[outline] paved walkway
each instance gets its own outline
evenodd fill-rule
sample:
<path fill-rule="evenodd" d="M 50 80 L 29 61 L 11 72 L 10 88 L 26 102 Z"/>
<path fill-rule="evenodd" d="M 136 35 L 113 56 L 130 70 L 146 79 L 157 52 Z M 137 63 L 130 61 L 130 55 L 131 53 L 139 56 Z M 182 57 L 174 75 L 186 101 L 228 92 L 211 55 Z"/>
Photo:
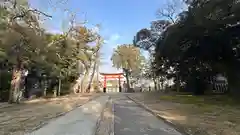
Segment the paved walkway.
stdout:
<path fill-rule="evenodd" d="M 112 99 L 112 102 L 107 104 L 109 108 L 113 113 L 113 119 L 109 121 L 112 126 L 109 126 L 114 133 L 114 135 L 183 135 L 178 132 L 172 127 L 163 122 L 147 111 L 139 106 L 135 103 L 126 97 L 125 94 L 117 93 L 119 94 L 109 94 L 103 95 L 94 100 L 89 102 L 82 106 L 70 112 L 63 116 L 51 121 L 50 123 L 43 127 L 29 134 L 24 135 L 95 135 L 97 123 L 100 117 L 104 107 L 109 100 L 109 95 Z M 102 135 L 112 135 L 112 133 L 108 132 L 107 127 L 102 127 L 107 129 L 107 131 Z"/>
<path fill-rule="evenodd" d="M 50 123 L 45 126 L 29 134 L 34 135 L 94 135 L 94 134 L 96 127 L 96 123 L 99 118 L 104 107 L 108 100 L 109 96 L 106 95 L 104 96 L 99 97 L 95 100 L 91 101 L 72 111 L 63 116 L 51 121 Z M 30 135 L 28 134 L 30 133 L 26 134 L 24 135 Z"/>
<path fill-rule="evenodd" d="M 137 104 L 130 100 L 122 94 L 119 94 L 110 96 L 113 98 L 114 118 L 114 131 L 115 135 L 182 135 L 182 134 L 176 131 L 176 130 L 157 118 L 153 115 L 137 105 Z"/>

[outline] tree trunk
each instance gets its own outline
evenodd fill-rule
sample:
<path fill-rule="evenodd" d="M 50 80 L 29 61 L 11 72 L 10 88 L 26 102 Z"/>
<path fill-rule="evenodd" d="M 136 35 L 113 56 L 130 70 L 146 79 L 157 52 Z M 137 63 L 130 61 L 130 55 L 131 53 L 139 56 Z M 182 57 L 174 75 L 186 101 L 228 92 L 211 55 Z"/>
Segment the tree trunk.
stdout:
<path fill-rule="evenodd" d="M 87 86 L 86 88 L 87 85 L 85 85 L 86 83 L 87 78 L 89 75 L 89 69 L 86 69 L 86 70 L 81 81 L 81 84 L 80 89 L 81 93 L 87 92 L 86 91 Z"/>
<path fill-rule="evenodd" d="M 129 73 L 127 72 L 126 71 L 126 75 L 127 87 L 127 92 L 129 92 L 130 88 Z"/>
<path fill-rule="evenodd" d="M 154 89 L 156 90 L 153 91 L 157 91 L 157 83 L 156 78 L 153 78 L 154 85 Z"/>
<path fill-rule="evenodd" d="M 61 94 L 60 95 L 61 91 L 61 78 L 59 78 L 58 83 L 58 91 L 57 96 L 60 96 Z"/>
<path fill-rule="evenodd" d="M 96 74 L 97 85 L 97 89 L 98 91 L 100 87 L 99 82 L 99 62 L 100 64 L 99 59 L 98 57 L 97 61 L 96 72 L 97 76 Z"/>
<path fill-rule="evenodd" d="M 164 88 L 164 81 L 163 77 L 160 77 L 160 85 L 162 91 Z"/>
<path fill-rule="evenodd" d="M 20 87 L 22 75 L 23 70 L 20 69 L 22 68 L 14 67 L 12 75 L 11 86 L 9 93 L 9 103 L 19 103 L 18 99 L 18 95 L 20 91 L 21 88 Z"/>
<path fill-rule="evenodd" d="M 157 85 L 159 92 L 161 89 L 161 80 L 159 76 L 157 79 L 158 83 L 157 81 Z"/>
<path fill-rule="evenodd" d="M 76 82 L 73 86 L 73 93 L 75 94 L 79 93 L 79 89 L 81 88 L 79 88 L 81 85 L 81 76 L 79 76 L 77 80 L 76 81 Z"/>
<path fill-rule="evenodd" d="M 179 74 L 177 72 L 176 77 L 176 82 L 177 92 L 180 92 L 180 83 Z"/>
<path fill-rule="evenodd" d="M 91 87 L 92 83 L 95 73 L 97 64 L 97 60 L 95 60 L 92 71 L 92 74 L 91 74 L 89 82 L 87 87 L 87 91 L 89 94 Z"/>
<path fill-rule="evenodd" d="M 22 78 L 23 69 L 23 65 L 20 57 L 20 52 L 21 44 L 24 42 L 21 42 L 19 46 L 18 44 L 16 47 L 16 57 L 17 55 L 16 59 L 17 63 L 13 68 L 12 74 L 11 87 L 9 93 L 9 103 L 19 103 L 18 99 L 19 97 L 20 90 Z"/>

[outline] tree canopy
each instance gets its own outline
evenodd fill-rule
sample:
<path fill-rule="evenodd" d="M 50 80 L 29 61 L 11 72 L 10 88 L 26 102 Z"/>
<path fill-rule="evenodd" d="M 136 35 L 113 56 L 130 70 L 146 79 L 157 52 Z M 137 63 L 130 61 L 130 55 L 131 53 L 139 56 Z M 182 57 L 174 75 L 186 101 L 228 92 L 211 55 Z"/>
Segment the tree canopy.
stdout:
<path fill-rule="evenodd" d="M 113 63 L 113 66 L 119 69 L 123 69 L 124 68 L 129 70 L 133 70 L 138 68 L 139 62 L 141 62 L 140 59 L 141 55 L 140 57 L 140 50 L 132 45 L 130 44 L 123 44 L 125 45 L 120 45 L 115 49 L 111 59 L 112 59 Z"/>
<path fill-rule="evenodd" d="M 127 79 L 128 87 L 130 87 L 129 84 L 130 86 L 129 78 L 131 75 L 137 77 L 141 72 L 141 67 L 143 64 L 144 60 L 144 56 L 141 54 L 140 49 L 131 44 L 125 44 L 117 46 L 117 47 L 114 51 L 111 58 L 114 67 L 115 67 L 118 69 L 122 69 Z"/>
<path fill-rule="evenodd" d="M 98 42 L 101 36 L 93 30 L 81 24 L 77 24 L 74 20 L 70 20 L 70 25 L 68 30 L 61 34 L 54 34 L 46 32 L 46 30 L 40 26 L 39 19 L 42 16 L 50 18 L 52 16 L 38 10 L 31 8 L 26 0 L 22 0 L 18 1 L 14 0 L 0 2 L 0 58 L 1 70 L 7 70 L 11 72 L 13 76 L 10 89 L 10 97 L 14 98 L 14 95 L 20 90 L 20 81 L 21 75 L 24 69 L 30 71 L 36 70 L 40 76 L 44 74 L 51 78 L 58 78 L 62 80 L 66 83 L 72 82 L 78 78 L 81 73 L 92 68 L 93 63 L 97 60 L 97 55 L 101 46 L 102 42 Z M 91 43 L 97 44 L 94 46 L 88 44 Z M 16 99 L 9 99 L 14 100 Z"/>
<path fill-rule="evenodd" d="M 226 75 L 231 86 L 237 85 L 232 81 L 239 77 L 239 63 L 238 59 L 239 55 L 237 54 L 239 49 L 239 15 L 237 14 L 240 9 L 239 2 L 233 0 L 204 1 L 200 0 L 185 1 L 188 6 L 187 10 L 183 11 L 176 16 L 177 20 L 172 23 L 167 19 L 159 20 L 152 27 L 157 28 L 158 33 L 157 40 L 151 40 L 156 39 L 153 33 L 157 33 L 152 29 L 143 29 L 138 32 L 135 39 L 135 45 L 144 49 L 148 49 L 151 44 L 155 50 L 153 54 L 155 66 L 155 73 L 157 74 L 161 71 L 168 69 L 171 67 L 174 68 L 174 75 L 178 74 L 182 82 L 188 82 L 189 79 L 198 76 L 203 80 L 212 74 L 221 73 Z M 148 41 L 147 45 L 139 44 L 144 40 Z"/>

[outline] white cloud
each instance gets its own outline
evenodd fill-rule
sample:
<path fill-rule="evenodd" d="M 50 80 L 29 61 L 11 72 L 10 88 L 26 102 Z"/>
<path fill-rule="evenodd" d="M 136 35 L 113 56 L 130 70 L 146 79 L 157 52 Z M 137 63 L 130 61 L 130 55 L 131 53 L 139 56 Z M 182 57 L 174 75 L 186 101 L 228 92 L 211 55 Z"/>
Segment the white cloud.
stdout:
<path fill-rule="evenodd" d="M 116 33 L 116 34 L 111 35 L 109 39 L 105 40 L 105 43 L 110 43 L 110 44 L 114 43 L 118 40 L 120 39 L 120 35 Z"/>
<path fill-rule="evenodd" d="M 60 30 L 56 29 L 50 29 L 46 31 L 53 34 L 62 34 L 64 33 Z"/>
<path fill-rule="evenodd" d="M 111 41 L 117 41 L 120 37 L 120 35 L 118 34 L 113 34 L 110 38 Z"/>

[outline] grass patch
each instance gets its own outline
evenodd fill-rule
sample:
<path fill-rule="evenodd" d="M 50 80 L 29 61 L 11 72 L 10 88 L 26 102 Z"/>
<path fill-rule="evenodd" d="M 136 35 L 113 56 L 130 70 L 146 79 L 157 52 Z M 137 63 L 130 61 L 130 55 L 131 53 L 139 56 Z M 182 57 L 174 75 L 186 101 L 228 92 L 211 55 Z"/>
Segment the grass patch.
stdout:
<path fill-rule="evenodd" d="M 211 105 L 222 105 L 239 106 L 240 100 L 226 95 L 213 95 L 201 96 L 187 95 L 183 95 L 177 94 L 175 95 L 164 95 L 160 96 L 160 99 L 163 100 L 175 102 L 179 103 L 190 104 L 195 104 L 200 106 Z"/>
<path fill-rule="evenodd" d="M 195 135 L 240 135 L 240 107 L 239 102 L 240 104 L 240 99 L 237 99 L 230 96 L 224 95 L 213 95 L 195 96 L 188 93 L 179 93 L 173 92 L 171 93 L 163 93 L 155 94 L 157 93 L 149 94 L 142 94 L 141 100 L 147 105 L 155 111 L 159 113 L 159 115 L 165 118 L 183 129 L 190 134 Z M 153 102 L 154 98 L 157 102 Z M 166 102 L 160 102 L 162 101 L 168 101 Z M 151 102 L 146 102 L 150 100 Z"/>

